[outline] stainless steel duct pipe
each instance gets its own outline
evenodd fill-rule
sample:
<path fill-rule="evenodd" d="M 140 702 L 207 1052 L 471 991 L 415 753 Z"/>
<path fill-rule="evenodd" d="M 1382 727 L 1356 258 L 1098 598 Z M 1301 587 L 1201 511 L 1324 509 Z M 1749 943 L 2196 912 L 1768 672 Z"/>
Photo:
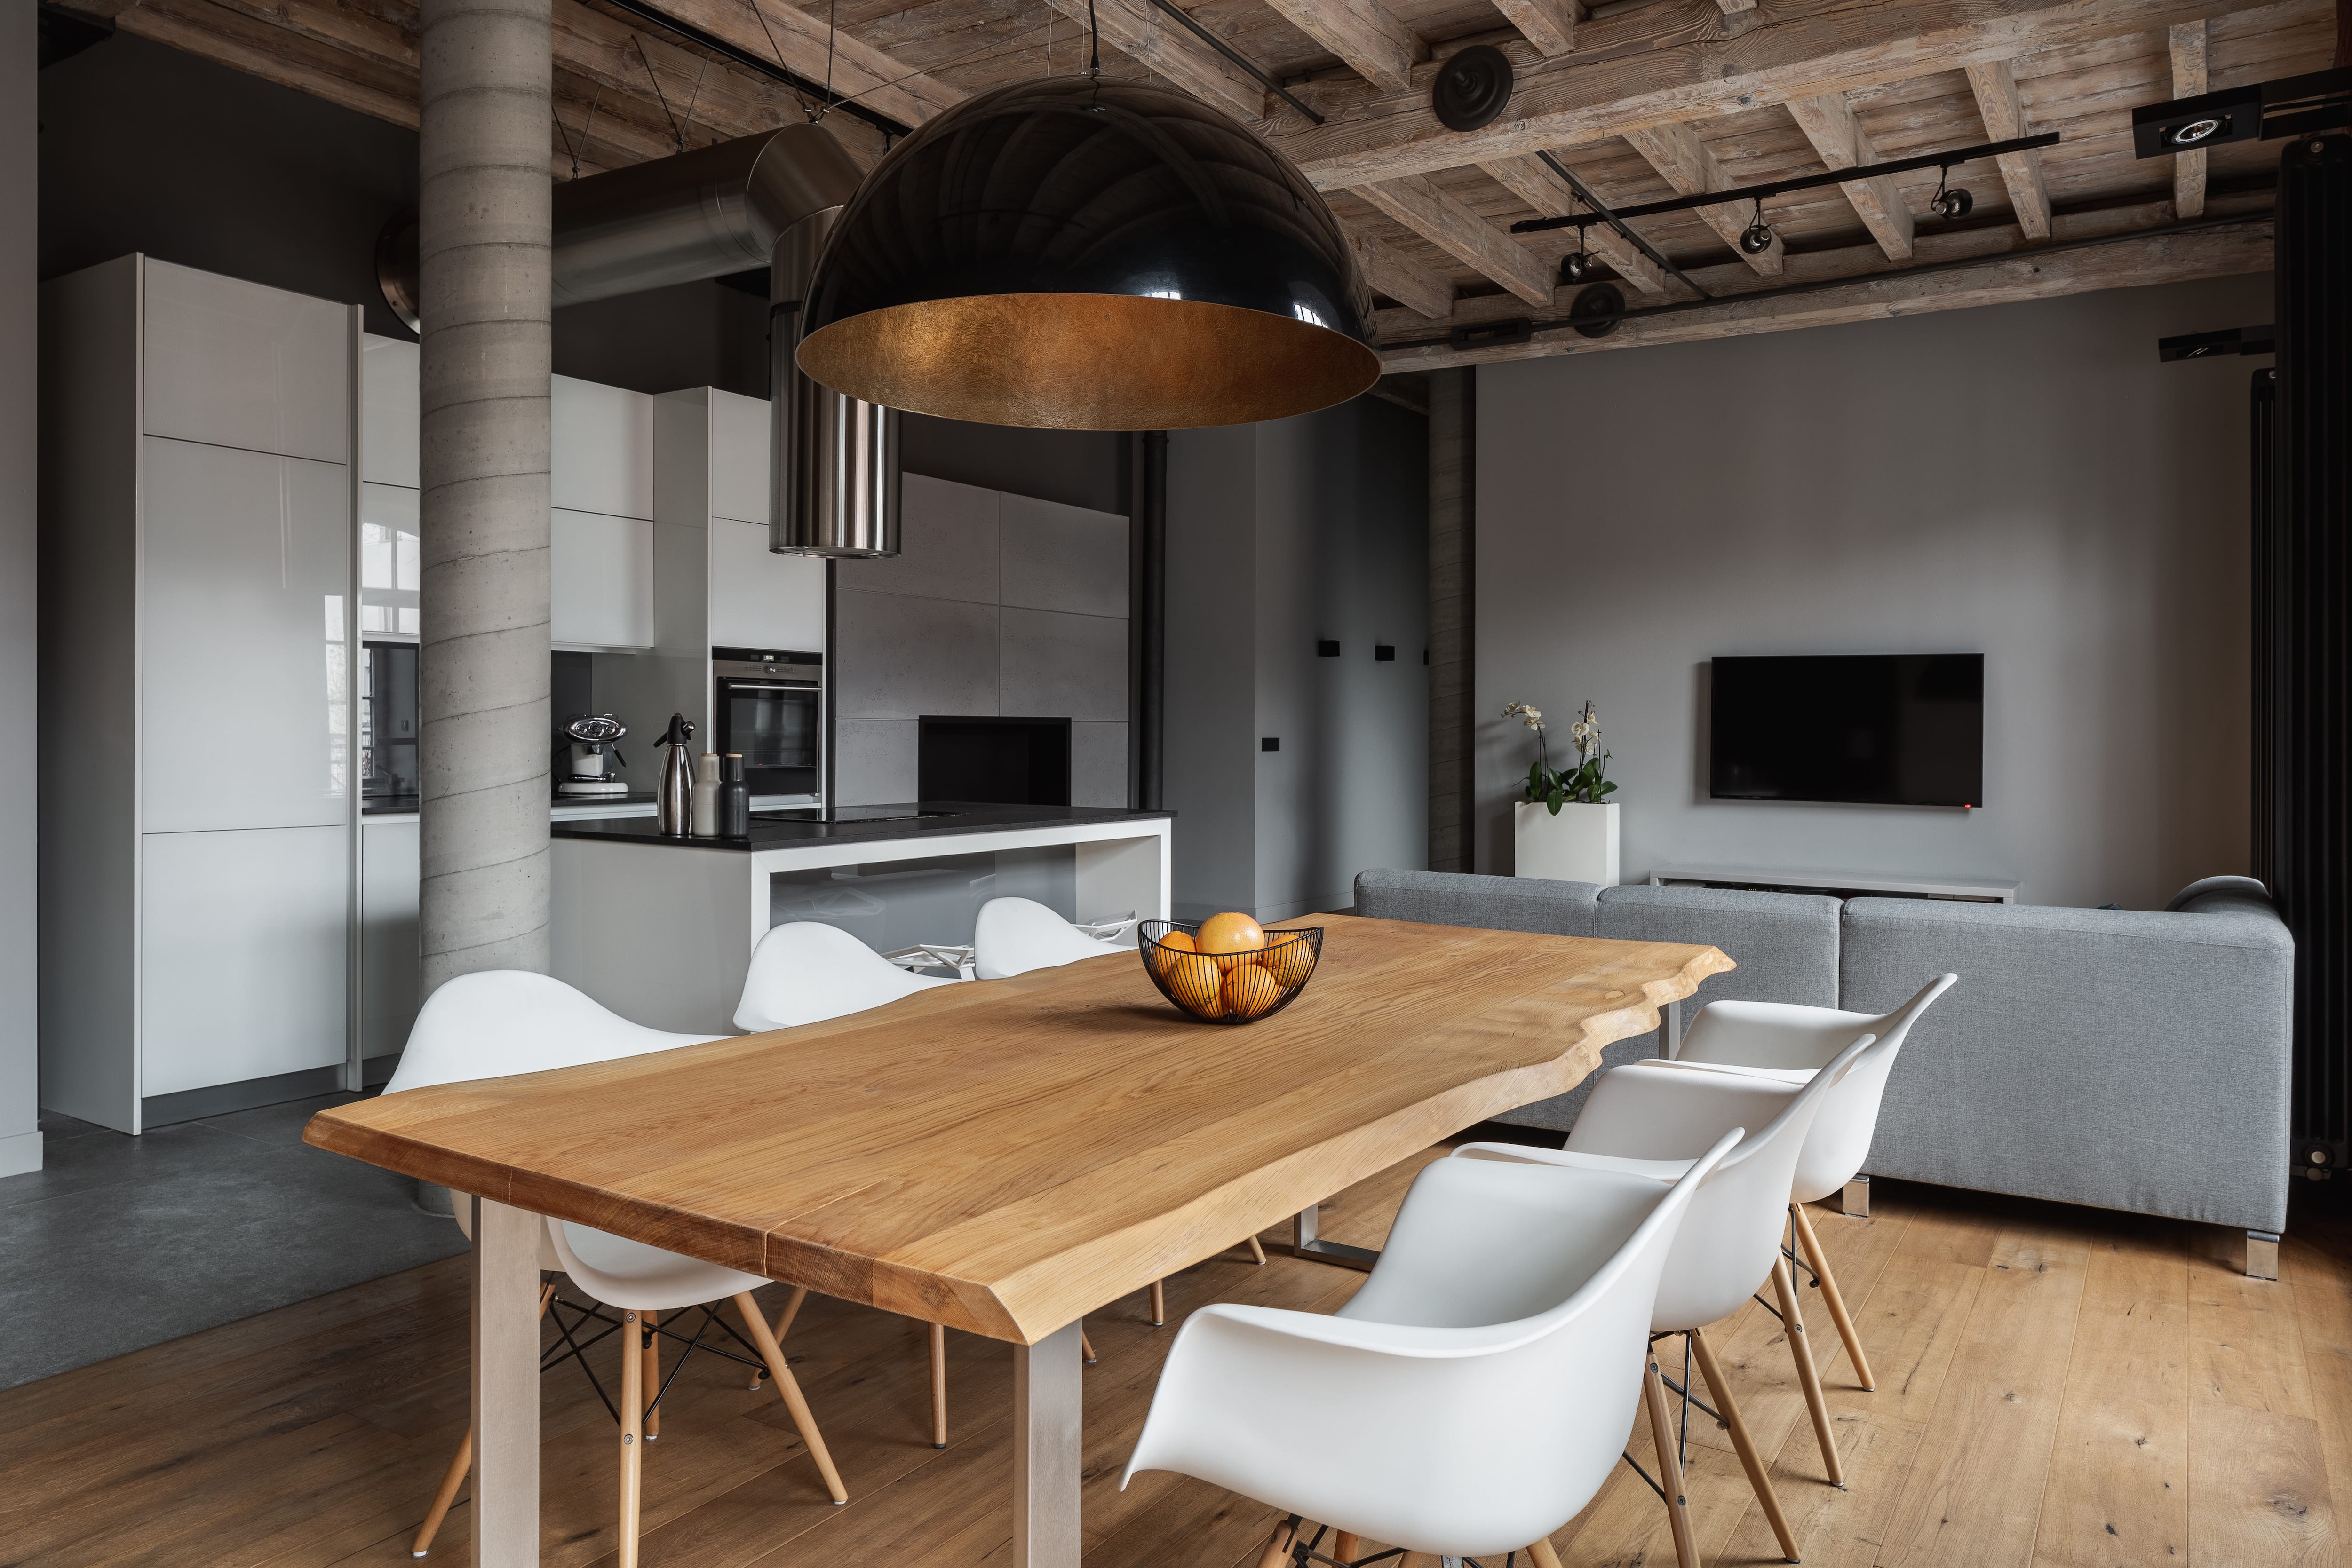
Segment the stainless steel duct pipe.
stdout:
<path fill-rule="evenodd" d="M 800 295 L 838 211 L 862 180 L 856 163 L 823 127 L 805 122 L 554 186 L 551 303 L 575 304 L 766 267 L 771 269 L 772 549 L 793 553 L 856 557 L 894 556 L 898 549 L 899 489 L 896 463 L 897 412 L 848 399 L 808 381 L 796 365 Z M 413 328 L 417 324 L 416 241 L 414 221 L 388 228 L 379 246 L 378 272 L 386 302 Z"/>

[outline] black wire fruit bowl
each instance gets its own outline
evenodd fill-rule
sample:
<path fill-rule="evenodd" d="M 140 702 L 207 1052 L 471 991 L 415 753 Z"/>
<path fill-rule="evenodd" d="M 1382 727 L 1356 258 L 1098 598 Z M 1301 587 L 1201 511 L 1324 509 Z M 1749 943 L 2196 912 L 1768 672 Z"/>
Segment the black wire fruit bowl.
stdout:
<path fill-rule="evenodd" d="M 1152 919 L 1139 923 L 1139 948 L 1145 969 L 1162 995 L 1192 1018 L 1223 1024 L 1244 1024 L 1262 1019 L 1286 1006 L 1304 989 L 1318 963 L 1323 938 L 1323 927 L 1268 931 L 1265 946 L 1241 952 L 1208 954 L 1198 951 L 1193 943 L 1202 923 Z"/>

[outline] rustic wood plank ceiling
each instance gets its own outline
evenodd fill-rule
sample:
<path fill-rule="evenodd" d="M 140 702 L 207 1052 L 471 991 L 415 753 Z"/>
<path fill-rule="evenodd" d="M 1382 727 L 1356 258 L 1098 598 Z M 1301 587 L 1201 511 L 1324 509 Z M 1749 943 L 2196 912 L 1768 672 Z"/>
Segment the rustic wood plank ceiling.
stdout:
<path fill-rule="evenodd" d="M 1105 75 L 1165 80 L 1253 123 L 1328 194 L 1379 295 L 1384 354 L 1396 371 L 1758 331 L 2269 267 L 2273 144 L 2243 141 L 2175 160 L 2132 157 L 2130 110 L 2177 96 L 2326 68 L 2336 47 L 2333 6 L 2315 0 L 1178 0 L 1189 16 L 1324 117 L 1317 126 L 1148 0 L 1097 0 Z M 558 179 L 662 156 L 823 111 L 825 84 L 883 120 L 907 128 L 998 83 L 1085 69 L 1087 0 L 555 0 L 556 94 L 550 167 Z M 400 124 L 416 123 L 417 18 L 413 0 L 62 0 L 66 9 Z M 1547 153 L 1615 207 L 2054 130 L 2058 145 L 1955 170 L 1975 209 L 1953 223 L 1929 214 L 1935 168 L 1790 193 L 1762 204 L 1775 243 L 1755 256 L 1736 248 L 1751 207 L 1705 207 L 1633 221 L 1681 278 L 1603 228 L 1583 242 L 1636 314 L 1601 340 L 1566 329 L 1577 287 L 1559 280 L 1575 230 L 1511 235 L 1512 222 L 1578 210 Z M 1508 110 L 1479 131 L 1446 131 L 1430 110 L 1430 84 L 1446 56 L 1473 43 L 1502 47 L 1518 75 Z M 825 120 L 864 163 L 879 157 L 891 132 L 837 107 Z M 779 68 L 789 83 L 691 40 L 698 33 Z"/>

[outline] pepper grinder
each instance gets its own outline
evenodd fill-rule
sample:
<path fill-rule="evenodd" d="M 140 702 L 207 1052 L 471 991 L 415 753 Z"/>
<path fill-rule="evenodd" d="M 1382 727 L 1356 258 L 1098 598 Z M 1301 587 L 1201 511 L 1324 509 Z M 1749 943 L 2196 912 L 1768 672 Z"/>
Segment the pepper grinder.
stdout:
<path fill-rule="evenodd" d="M 691 835 L 699 839 L 719 836 L 719 758 L 716 754 L 703 753 L 695 759 L 696 770 L 691 794 Z"/>
<path fill-rule="evenodd" d="M 688 749 L 695 727 L 680 714 L 675 713 L 660 743 L 663 752 L 656 790 L 657 831 L 665 836 L 687 837 L 691 825 L 692 764 Z"/>
<path fill-rule="evenodd" d="M 728 838 L 747 838 L 749 833 L 749 799 L 744 760 L 742 754 L 727 754 L 722 760 L 721 780 L 719 787 L 717 810 L 719 835 Z"/>

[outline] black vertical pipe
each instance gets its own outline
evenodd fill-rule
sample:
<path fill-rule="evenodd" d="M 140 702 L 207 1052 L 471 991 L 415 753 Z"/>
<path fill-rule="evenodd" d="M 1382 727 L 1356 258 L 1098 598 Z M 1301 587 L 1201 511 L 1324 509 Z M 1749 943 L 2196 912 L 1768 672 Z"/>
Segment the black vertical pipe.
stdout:
<path fill-rule="evenodd" d="M 2352 138 L 2336 135 L 2294 140 L 2282 152 L 2275 223 L 2277 367 L 2266 580 L 2271 652 L 2269 676 L 2272 891 L 2296 941 L 2294 1089 L 2290 1121 L 2296 1163 L 2305 1169 L 2330 1169 L 2347 1164 L 2352 1103 L 2347 1103 L 2347 1039 L 2352 1037 L 2352 969 L 2345 949 L 2352 932 L 2352 559 L 2345 534 L 2352 516 Z"/>
<path fill-rule="evenodd" d="M 1163 810 L 1166 537 L 1167 533 L 1167 433 L 1155 430 L 1134 434 L 1130 455 L 1130 667 L 1129 800 L 1133 810 Z"/>

